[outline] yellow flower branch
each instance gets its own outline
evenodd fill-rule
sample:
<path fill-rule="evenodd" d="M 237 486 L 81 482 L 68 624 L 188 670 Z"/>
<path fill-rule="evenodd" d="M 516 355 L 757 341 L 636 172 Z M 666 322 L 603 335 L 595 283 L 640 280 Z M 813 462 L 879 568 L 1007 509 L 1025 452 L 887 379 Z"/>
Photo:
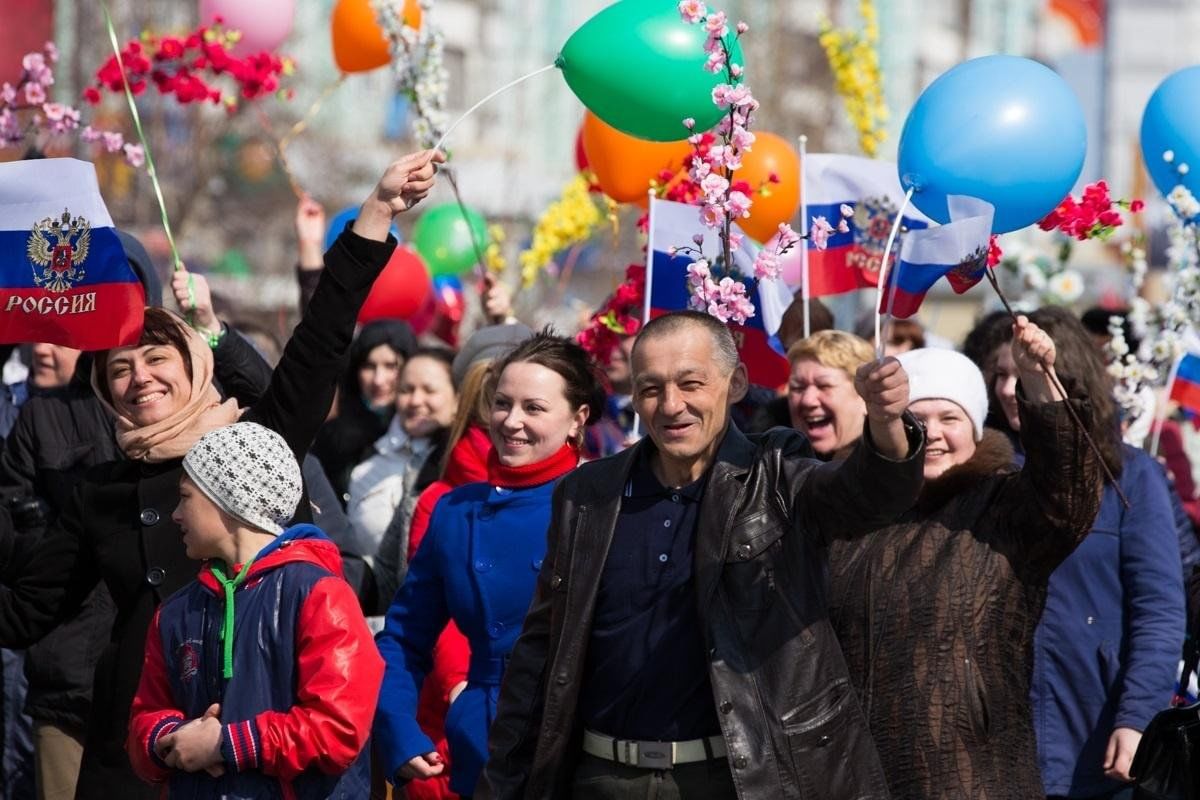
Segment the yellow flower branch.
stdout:
<path fill-rule="evenodd" d="M 874 157 L 886 136 L 888 113 L 884 96 L 878 50 L 879 34 L 877 9 L 873 0 L 860 0 L 859 8 L 863 23 L 862 32 L 847 28 L 835 28 L 827 18 L 822 20 L 819 41 L 824 49 L 834 77 L 835 90 L 843 99 L 850 120 L 858 135 L 860 149 L 867 157 Z"/>

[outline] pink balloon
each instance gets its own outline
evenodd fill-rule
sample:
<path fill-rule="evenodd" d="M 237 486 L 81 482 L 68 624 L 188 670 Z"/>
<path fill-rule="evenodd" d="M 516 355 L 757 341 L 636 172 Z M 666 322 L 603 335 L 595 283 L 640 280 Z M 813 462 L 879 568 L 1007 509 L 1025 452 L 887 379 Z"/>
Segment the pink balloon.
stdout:
<path fill-rule="evenodd" d="M 241 31 L 242 38 L 233 49 L 233 55 L 242 56 L 263 51 L 273 51 L 281 45 L 291 32 L 295 13 L 295 0 L 199 0 L 199 13 L 201 24 L 210 25 L 216 16 L 223 18 L 223 28 Z"/>

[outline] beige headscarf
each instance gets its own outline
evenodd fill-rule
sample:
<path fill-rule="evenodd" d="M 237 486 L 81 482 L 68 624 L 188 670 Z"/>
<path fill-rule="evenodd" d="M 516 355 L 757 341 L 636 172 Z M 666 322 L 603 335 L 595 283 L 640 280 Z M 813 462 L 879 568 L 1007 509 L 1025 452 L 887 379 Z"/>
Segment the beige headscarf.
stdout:
<path fill-rule="evenodd" d="M 198 440 L 207 432 L 236 422 L 242 413 L 234 399 L 221 402 L 219 394 L 212 382 L 214 366 L 213 354 L 208 342 L 181 319 L 172 314 L 187 341 L 191 364 L 191 380 L 190 395 L 185 406 L 166 419 L 144 427 L 138 427 L 132 419 L 119 413 L 100 390 L 100 381 L 107 381 L 106 376 L 99 374 L 99 361 L 92 369 L 92 386 L 105 409 L 116 421 L 116 435 L 118 446 L 130 459 L 148 462 L 161 462 L 183 457 Z"/>

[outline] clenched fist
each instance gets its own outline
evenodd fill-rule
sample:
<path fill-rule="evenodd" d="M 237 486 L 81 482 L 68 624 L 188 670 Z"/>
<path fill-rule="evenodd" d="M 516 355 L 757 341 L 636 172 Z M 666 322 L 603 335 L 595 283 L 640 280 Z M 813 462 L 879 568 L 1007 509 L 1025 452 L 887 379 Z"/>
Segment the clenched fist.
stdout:
<path fill-rule="evenodd" d="M 909 383 L 907 374 L 898 360 L 892 356 L 882 360 L 865 364 L 856 371 L 855 388 L 865 402 L 871 438 L 877 450 L 885 456 L 894 460 L 901 460 L 909 456 L 909 442 L 902 415 L 909 405 Z"/>
<path fill-rule="evenodd" d="M 1019 375 L 1021 390 L 1031 402 L 1051 402 L 1065 399 L 1055 378 L 1056 345 L 1048 334 L 1022 314 L 1013 325 L 1012 356 Z"/>
<path fill-rule="evenodd" d="M 869 419 L 885 422 L 898 419 L 907 408 L 909 401 L 909 384 L 907 374 L 898 360 L 892 356 L 882 360 L 865 364 L 858 369 L 855 378 L 856 390 L 865 402 Z"/>

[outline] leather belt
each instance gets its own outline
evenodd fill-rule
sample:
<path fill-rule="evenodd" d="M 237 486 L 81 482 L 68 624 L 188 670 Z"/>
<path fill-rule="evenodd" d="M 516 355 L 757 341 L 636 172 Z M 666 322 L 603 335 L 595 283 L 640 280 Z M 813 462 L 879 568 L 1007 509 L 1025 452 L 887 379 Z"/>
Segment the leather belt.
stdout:
<path fill-rule="evenodd" d="M 723 738 L 718 736 L 679 742 L 619 740 L 590 730 L 584 730 L 582 751 L 593 756 L 625 765 L 649 769 L 669 769 L 676 765 L 726 758 L 727 751 Z"/>

